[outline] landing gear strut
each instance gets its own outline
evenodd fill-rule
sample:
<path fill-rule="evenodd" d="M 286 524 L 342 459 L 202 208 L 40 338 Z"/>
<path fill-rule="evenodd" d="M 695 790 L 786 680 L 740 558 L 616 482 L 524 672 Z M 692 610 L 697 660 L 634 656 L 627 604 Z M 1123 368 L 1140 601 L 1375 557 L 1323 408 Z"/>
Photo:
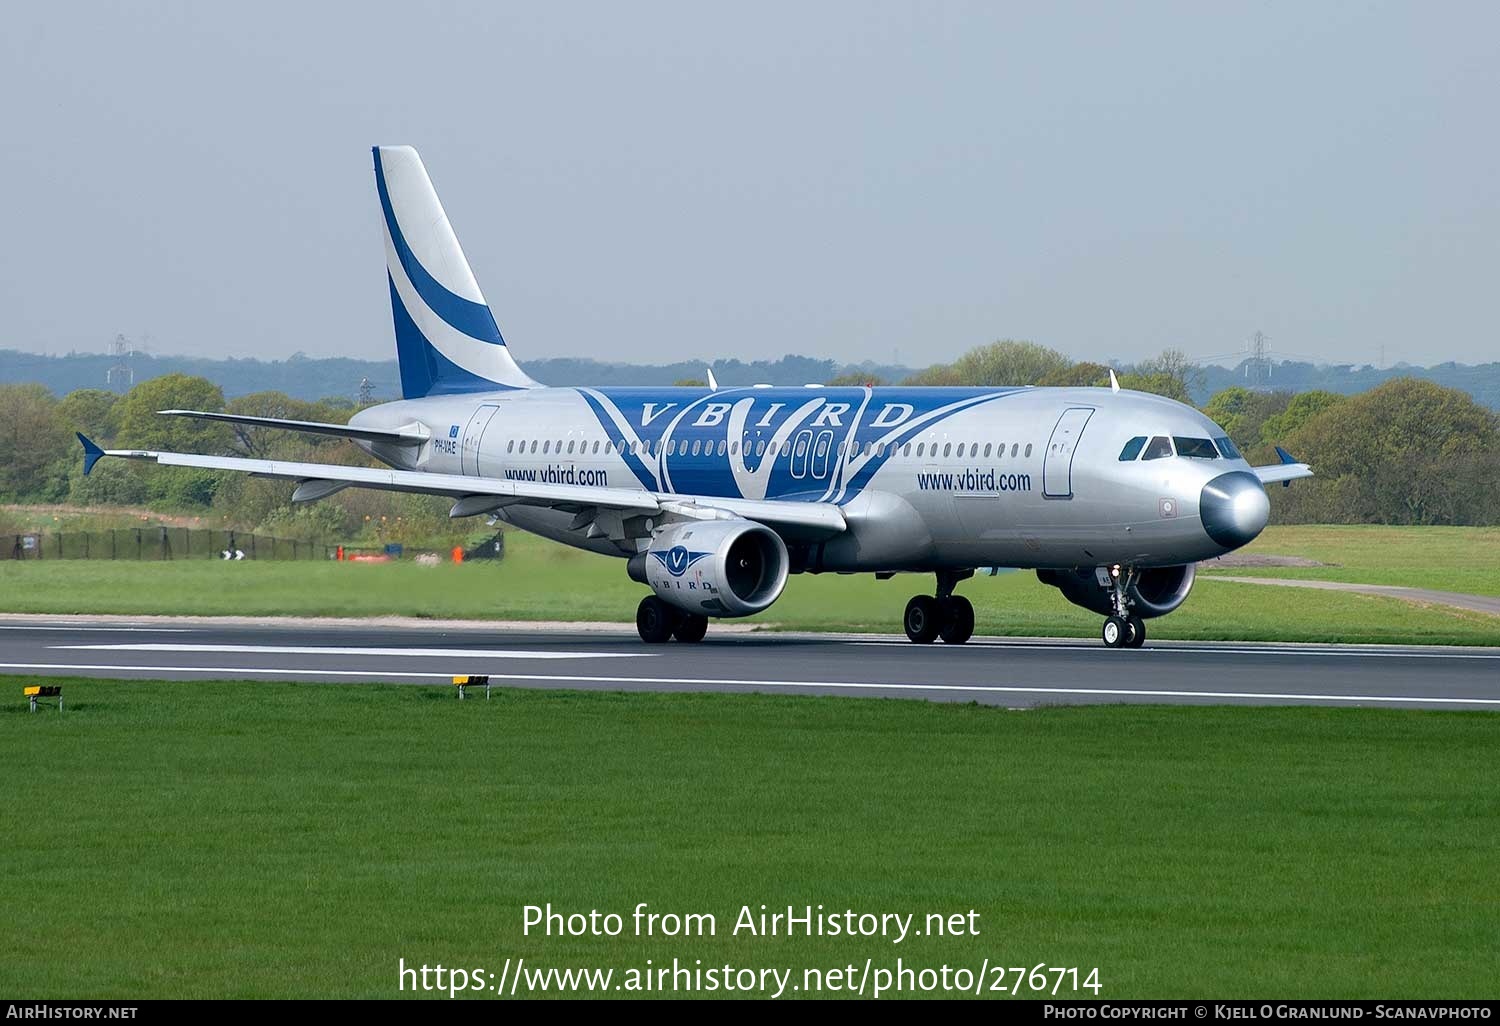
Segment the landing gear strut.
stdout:
<path fill-rule="evenodd" d="M 708 624 L 707 616 L 681 612 L 652 594 L 643 599 L 637 609 L 636 623 L 638 632 L 643 641 L 653 644 L 665 643 L 674 637 L 680 642 L 693 643 L 701 641 L 705 636 Z"/>
<path fill-rule="evenodd" d="M 940 637 L 947 644 L 963 644 L 971 638 L 974 630 L 975 616 L 973 606 L 967 598 L 953 594 L 953 590 L 960 581 L 973 575 L 973 570 L 959 572 L 947 571 L 937 574 L 937 596 L 918 595 L 907 603 L 903 620 L 904 629 L 910 641 L 919 644 L 928 644 Z"/>
<path fill-rule="evenodd" d="M 1123 568 L 1116 566 L 1109 568 L 1108 573 L 1111 604 L 1115 612 L 1104 621 L 1101 634 L 1105 646 L 1117 648 L 1141 648 L 1146 638 L 1146 630 L 1143 618 L 1133 612 L 1130 596 L 1130 586 L 1135 574 L 1134 568 Z"/>

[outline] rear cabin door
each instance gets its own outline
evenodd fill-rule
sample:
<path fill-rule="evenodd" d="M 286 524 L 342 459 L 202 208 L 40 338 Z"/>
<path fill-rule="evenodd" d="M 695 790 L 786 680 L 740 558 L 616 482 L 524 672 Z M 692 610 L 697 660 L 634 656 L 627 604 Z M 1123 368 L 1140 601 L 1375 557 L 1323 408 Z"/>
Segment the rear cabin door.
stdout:
<path fill-rule="evenodd" d="M 480 442 L 487 427 L 499 408 L 495 405 L 480 405 L 471 417 L 463 433 L 461 447 L 461 467 L 463 475 L 476 476 L 480 475 L 479 464 Z"/>
<path fill-rule="evenodd" d="M 1045 498 L 1058 499 L 1072 499 L 1071 469 L 1078 441 L 1094 409 L 1075 406 L 1064 411 L 1055 425 L 1044 456 L 1043 477 L 1043 494 Z"/>

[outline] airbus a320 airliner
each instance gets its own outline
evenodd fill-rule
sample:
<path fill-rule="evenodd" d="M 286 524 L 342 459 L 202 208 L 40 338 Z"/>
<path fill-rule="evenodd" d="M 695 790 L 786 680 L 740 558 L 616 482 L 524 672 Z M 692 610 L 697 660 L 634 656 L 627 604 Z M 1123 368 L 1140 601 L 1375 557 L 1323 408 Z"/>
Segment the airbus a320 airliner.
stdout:
<path fill-rule="evenodd" d="M 578 548 L 623 558 L 629 577 L 652 589 L 636 610 L 638 631 L 646 642 L 700 642 L 711 618 L 745 617 L 769 608 L 795 573 L 935 574 L 935 593 L 909 599 L 903 625 L 912 642 L 962 644 L 974 633 L 974 607 L 954 588 L 981 568 L 1031 569 L 1069 601 L 1104 616 L 1102 639 L 1110 647 L 1137 647 L 1145 641 L 1145 620 L 1172 612 L 1188 597 L 1198 562 L 1244 546 L 1268 521 L 1266 485 L 1312 474 L 1280 449 L 1281 464 L 1251 467 L 1219 427 L 1191 406 L 1117 386 L 1092 388 L 716 387 L 686 388 L 549 388 L 534 382 L 515 364 L 415 149 L 379 146 L 373 150 L 403 399 L 359 411 L 346 426 L 177 409 L 164 414 L 348 437 L 390 470 L 152 451 L 103 450 L 84 437 L 86 472 L 104 455 L 296 480 L 293 501 L 313 501 L 354 486 L 453 498 L 451 517 L 485 516 Z"/>

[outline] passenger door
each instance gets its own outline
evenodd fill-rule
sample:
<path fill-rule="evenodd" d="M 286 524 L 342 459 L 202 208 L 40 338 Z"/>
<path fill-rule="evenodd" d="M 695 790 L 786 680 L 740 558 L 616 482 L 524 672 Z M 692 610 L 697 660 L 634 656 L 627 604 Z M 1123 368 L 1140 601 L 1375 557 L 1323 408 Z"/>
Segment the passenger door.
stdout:
<path fill-rule="evenodd" d="M 486 428 L 500 407 L 494 405 L 480 405 L 470 418 L 462 436 L 461 449 L 461 469 L 463 474 L 469 476 L 480 476 L 479 463 L 480 443 Z"/>
<path fill-rule="evenodd" d="M 1043 477 L 1043 494 L 1045 498 L 1060 499 L 1072 499 L 1071 467 L 1078 442 L 1088 421 L 1094 412 L 1094 408 L 1074 407 L 1064 411 L 1055 425 L 1044 456 Z"/>

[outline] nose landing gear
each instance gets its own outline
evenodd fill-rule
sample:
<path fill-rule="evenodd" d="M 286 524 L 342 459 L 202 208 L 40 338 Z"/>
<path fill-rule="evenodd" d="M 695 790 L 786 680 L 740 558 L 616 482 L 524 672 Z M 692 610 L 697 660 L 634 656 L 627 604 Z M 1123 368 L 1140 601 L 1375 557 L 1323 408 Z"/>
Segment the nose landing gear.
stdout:
<path fill-rule="evenodd" d="M 917 595 L 907 603 L 903 619 L 903 627 L 910 641 L 919 644 L 928 644 L 940 638 L 947 644 L 963 644 L 973 636 L 975 616 L 972 604 L 967 598 L 952 594 L 958 582 L 973 575 L 973 570 L 959 572 L 942 572 L 937 575 L 937 596 Z"/>
<path fill-rule="evenodd" d="M 1132 601 L 1130 597 L 1130 585 L 1135 573 L 1134 568 L 1115 567 L 1109 568 L 1109 585 L 1114 613 L 1105 620 L 1101 632 L 1102 640 L 1107 647 L 1120 648 L 1141 648 L 1146 640 L 1146 630 L 1143 618 L 1132 611 Z"/>

